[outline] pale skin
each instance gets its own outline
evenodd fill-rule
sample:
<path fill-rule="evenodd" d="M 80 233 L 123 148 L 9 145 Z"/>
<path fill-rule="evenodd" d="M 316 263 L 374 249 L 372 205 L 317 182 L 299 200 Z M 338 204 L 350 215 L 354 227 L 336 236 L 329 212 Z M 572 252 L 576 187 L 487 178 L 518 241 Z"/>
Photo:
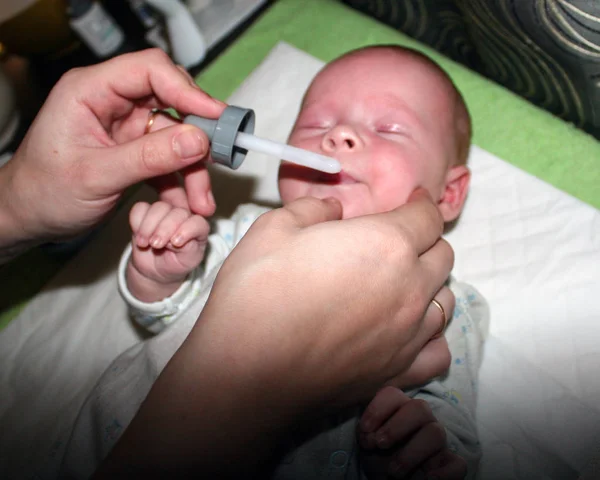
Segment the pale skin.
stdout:
<path fill-rule="evenodd" d="M 292 424 L 304 418 L 318 416 L 331 409 L 368 401 L 384 383 L 401 387 L 422 383 L 446 370 L 450 360 L 445 339 L 430 340 L 440 326 L 439 317 L 429 314 L 428 305 L 442 286 L 453 265 L 453 251 L 441 237 L 444 222 L 429 193 L 419 189 L 406 205 L 385 213 L 342 221 L 342 206 L 337 200 L 299 199 L 262 216 L 225 261 L 199 321 L 159 377 L 142 406 L 97 474 L 97 478 L 170 478 L 199 471 L 211 478 L 250 475 L 259 469 Z M 153 50 L 127 55 L 69 73 L 56 85 L 12 160 L 0 169 L 0 261 L 6 261 L 30 246 L 78 234 L 106 219 L 127 187 L 151 177 L 166 202 L 176 206 L 186 205 L 201 216 L 211 216 L 215 207 L 203 161 L 207 158 L 208 141 L 202 131 L 163 117 L 155 125 L 165 127 L 144 135 L 149 109 L 171 107 L 181 112 L 217 118 L 225 106 L 197 88 L 190 77 L 162 52 Z M 344 301 L 344 312 L 326 308 L 330 297 Z M 326 258 L 336 275 L 322 275 L 318 268 Z M 306 282 L 314 286 L 319 296 L 309 303 Z M 173 172 L 183 176 L 185 191 L 178 189 Z M 293 365 L 295 376 L 286 374 Z"/>
<path fill-rule="evenodd" d="M 289 141 L 292 145 L 336 158 L 342 164 L 342 173 L 335 175 L 324 174 L 283 162 L 279 174 L 279 189 L 284 205 L 306 196 L 324 199 L 333 198 L 341 203 L 345 219 L 389 211 L 405 204 L 415 189 L 424 188 L 432 195 L 445 222 L 453 221 L 460 213 L 467 193 L 469 174 L 467 167 L 456 159 L 456 140 L 452 124 L 455 114 L 455 98 L 445 79 L 437 72 L 417 59 L 386 50 L 372 50 L 346 57 L 331 64 L 320 73 L 308 90 Z M 358 427 L 357 435 L 363 451 L 364 468 L 370 478 L 410 478 L 417 470 L 448 480 L 464 478 L 467 463 L 447 448 L 444 428 L 437 420 L 426 402 L 410 398 L 397 388 L 387 387 L 379 391 L 369 404 Z M 128 286 L 138 299 L 149 302 L 160 300 L 174 292 L 190 272 L 202 261 L 209 232 L 207 220 L 184 207 L 170 205 L 161 193 L 160 201 L 152 205 L 141 203 L 135 205 L 130 214 L 133 251 L 127 272 Z M 436 298 L 449 313 L 454 306 L 452 293 L 445 287 L 437 291 Z M 427 315 L 439 319 L 439 310 L 428 308 Z"/>

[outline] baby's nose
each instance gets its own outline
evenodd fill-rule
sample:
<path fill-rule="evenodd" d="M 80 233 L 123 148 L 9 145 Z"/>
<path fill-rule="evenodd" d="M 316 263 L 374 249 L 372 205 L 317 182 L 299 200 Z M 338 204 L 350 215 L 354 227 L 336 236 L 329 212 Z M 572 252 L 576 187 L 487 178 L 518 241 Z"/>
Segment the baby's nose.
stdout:
<path fill-rule="evenodd" d="M 321 147 L 323 151 L 333 153 L 343 151 L 350 151 L 361 148 L 363 146 L 361 138 L 353 128 L 346 126 L 336 126 L 325 134 L 322 140 Z"/>

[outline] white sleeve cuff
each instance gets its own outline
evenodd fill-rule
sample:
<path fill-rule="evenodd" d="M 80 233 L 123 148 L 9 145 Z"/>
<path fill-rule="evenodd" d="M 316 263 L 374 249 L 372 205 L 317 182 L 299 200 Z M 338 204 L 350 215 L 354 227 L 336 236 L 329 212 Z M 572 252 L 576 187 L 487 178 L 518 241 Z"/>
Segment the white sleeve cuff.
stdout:
<path fill-rule="evenodd" d="M 200 289 L 200 282 L 199 267 L 190 273 L 188 277 L 176 291 L 170 296 L 160 301 L 148 303 L 141 301 L 133 296 L 127 285 L 126 276 L 127 267 L 132 251 L 131 243 L 129 243 L 122 255 L 118 270 L 118 285 L 120 293 L 129 306 L 136 321 L 146 328 L 156 333 L 179 317 L 180 313 L 186 310 L 196 296 Z M 157 323 L 161 325 L 153 325 Z"/>

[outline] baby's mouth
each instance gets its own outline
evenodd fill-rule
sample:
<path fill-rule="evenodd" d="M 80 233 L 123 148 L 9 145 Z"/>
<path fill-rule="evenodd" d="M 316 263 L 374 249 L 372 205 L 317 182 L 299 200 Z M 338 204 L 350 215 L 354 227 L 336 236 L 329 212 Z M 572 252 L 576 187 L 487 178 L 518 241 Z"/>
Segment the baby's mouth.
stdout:
<path fill-rule="evenodd" d="M 285 168 L 279 171 L 281 178 L 293 178 L 298 180 L 328 185 L 343 185 L 359 183 L 359 180 L 345 170 L 338 173 L 332 174 L 319 171 L 308 168 L 307 167 L 285 162 Z"/>
<path fill-rule="evenodd" d="M 347 171 L 342 170 L 341 172 L 333 174 L 326 173 L 320 172 L 316 179 L 318 182 L 333 185 L 353 184 L 358 182 L 353 176 L 346 172 Z"/>

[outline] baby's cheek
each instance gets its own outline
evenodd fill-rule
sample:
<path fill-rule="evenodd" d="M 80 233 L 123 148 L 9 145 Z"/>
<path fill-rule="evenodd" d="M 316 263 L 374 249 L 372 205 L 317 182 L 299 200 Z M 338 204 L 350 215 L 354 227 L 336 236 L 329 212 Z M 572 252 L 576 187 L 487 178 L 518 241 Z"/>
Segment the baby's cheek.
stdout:
<path fill-rule="evenodd" d="M 376 200 L 377 210 L 380 212 L 389 211 L 407 203 L 407 201 L 411 193 L 419 186 L 417 182 L 404 178 L 400 178 L 396 177 L 396 181 L 393 182 L 389 181 L 391 177 L 386 180 L 387 181 L 374 189 L 374 196 Z"/>
<path fill-rule="evenodd" d="M 397 151 L 395 156 L 390 155 L 383 157 L 388 161 L 380 161 L 371 172 L 372 177 L 371 186 L 371 190 L 375 198 L 380 211 L 388 211 L 398 207 L 406 203 L 411 193 L 418 187 L 423 186 L 424 180 L 424 174 L 422 170 L 412 158 L 408 151 L 401 155 Z"/>

